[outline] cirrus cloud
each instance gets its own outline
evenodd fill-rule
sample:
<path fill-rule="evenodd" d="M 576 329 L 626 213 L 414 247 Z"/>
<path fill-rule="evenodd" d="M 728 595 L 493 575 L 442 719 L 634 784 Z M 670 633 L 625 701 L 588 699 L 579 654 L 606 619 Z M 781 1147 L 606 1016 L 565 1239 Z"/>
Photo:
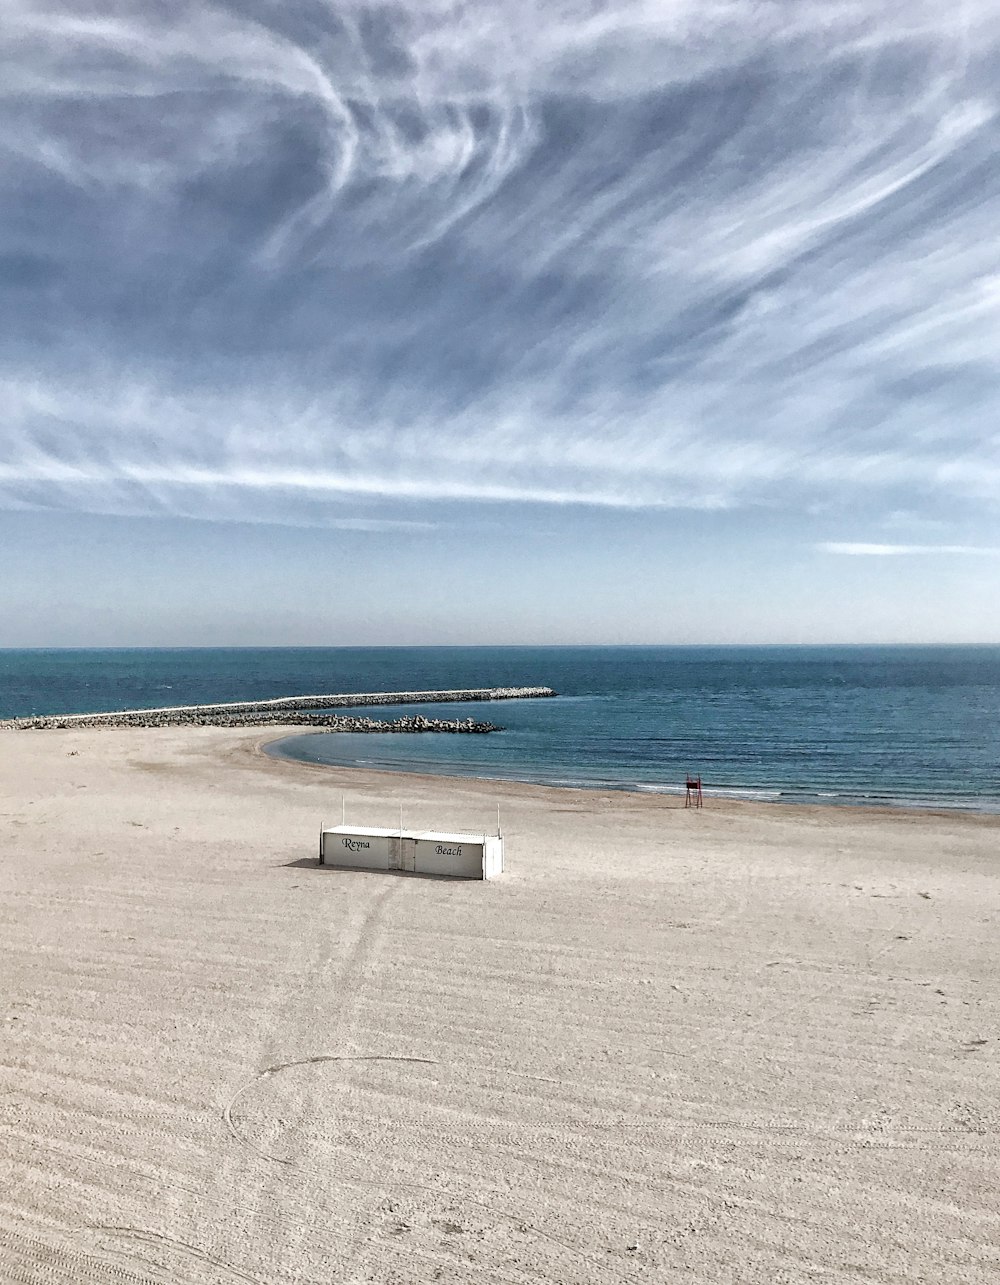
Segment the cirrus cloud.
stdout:
<path fill-rule="evenodd" d="M 952 556 L 991 557 L 1000 556 L 1000 548 L 980 546 L 954 545 L 915 545 L 843 542 L 824 542 L 817 546 L 821 552 L 856 557 L 882 557 L 944 555 Z"/>
<path fill-rule="evenodd" d="M 10 0 L 0 41 L 1 148 L 0 297 L 6 337 L 0 345 L 0 503 L 296 521 L 303 493 L 327 499 L 329 522 L 391 523 L 393 504 L 434 499 L 695 508 L 836 503 L 862 496 L 897 508 L 995 506 L 1000 484 L 1000 438 L 994 430 L 1000 345 L 1000 277 L 992 247 L 1000 190 L 993 60 L 1000 43 L 1000 17 L 984 2 L 946 13 L 933 4 L 657 0 L 366 4 L 351 0 L 60 3 Z"/>

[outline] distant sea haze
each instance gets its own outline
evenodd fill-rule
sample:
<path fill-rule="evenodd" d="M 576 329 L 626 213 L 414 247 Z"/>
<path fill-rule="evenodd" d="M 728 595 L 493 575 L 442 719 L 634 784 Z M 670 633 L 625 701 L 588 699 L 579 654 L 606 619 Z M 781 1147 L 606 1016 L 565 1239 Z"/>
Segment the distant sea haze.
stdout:
<path fill-rule="evenodd" d="M 708 796 L 796 802 L 855 803 L 1000 812 L 1000 647 L 547 647 L 471 648 L 47 650 L 0 651 L 0 717 L 263 699 L 298 694 L 546 685 L 560 693 L 556 698 L 490 705 L 487 717 L 506 731 L 484 736 L 305 734 L 284 739 L 279 752 L 309 762 L 642 791 L 682 792 L 686 774 L 702 775 Z M 413 712 L 441 718 L 469 716 L 470 706 L 394 707 L 386 717 Z"/>

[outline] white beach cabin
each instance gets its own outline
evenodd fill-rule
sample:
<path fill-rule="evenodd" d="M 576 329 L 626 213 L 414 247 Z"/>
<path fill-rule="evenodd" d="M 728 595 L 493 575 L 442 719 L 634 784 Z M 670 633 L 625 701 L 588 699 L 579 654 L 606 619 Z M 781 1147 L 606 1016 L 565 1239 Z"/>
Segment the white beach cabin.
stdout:
<path fill-rule="evenodd" d="M 482 880 L 494 878 L 503 872 L 503 839 L 501 834 L 487 835 L 482 833 L 422 831 L 341 825 L 320 830 L 319 864 L 336 868 L 390 870 Z"/>

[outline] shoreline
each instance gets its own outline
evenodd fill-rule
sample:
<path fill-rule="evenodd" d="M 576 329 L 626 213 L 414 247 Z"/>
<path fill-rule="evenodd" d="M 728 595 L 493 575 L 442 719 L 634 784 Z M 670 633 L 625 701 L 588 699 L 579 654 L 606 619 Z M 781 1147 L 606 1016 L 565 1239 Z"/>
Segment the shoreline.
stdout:
<path fill-rule="evenodd" d="M 422 782 L 455 789 L 481 787 L 493 794 L 532 792 L 541 797 L 550 792 L 556 800 L 561 795 L 601 798 L 608 806 L 615 800 L 645 801 L 649 808 L 723 814 L 745 812 L 767 816 L 802 813 L 834 817 L 856 814 L 871 818 L 897 818 L 918 823 L 924 819 L 964 822 L 1000 829 L 1000 812 L 958 807 L 850 802 L 834 803 L 810 800 L 743 798 L 712 794 L 707 785 L 703 809 L 685 809 L 683 787 L 674 792 L 604 784 L 555 784 L 510 777 L 491 777 L 462 773 L 414 771 L 383 766 L 317 763 L 274 752 L 270 747 L 303 734 L 303 725 L 278 723 L 242 724 L 184 723 L 136 727 L 121 725 L 15 728 L 0 724 L 0 742 L 10 737 L 23 745 L 31 732 L 43 732 L 46 741 L 69 736 L 90 734 L 102 739 L 120 733 L 133 737 L 137 731 L 153 735 L 218 733 L 227 743 L 232 735 L 264 763 L 329 778 L 331 774 L 360 780 L 372 777 L 395 784 L 397 790 Z"/>
<path fill-rule="evenodd" d="M 247 766 L 273 780 L 334 783 L 341 793 L 354 789 L 358 794 L 381 797 L 388 805 L 401 795 L 414 796 L 423 788 L 437 795 L 482 796 L 492 809 L 498 799 L 523 800 L 559 811 L 569 806 L 652 816 L 666 812 L 690 815 L 695 823 L 709 824 L 716 817 L 730 824 L 741 819 L 792 825 L 797 821 L 833 827 L 840 821 L 916 828 L 954 825 L 979 830 L 1000 830 L 1000 815 L 968 809 L 935 808 L 744 799 L 706 795 L 704 808 L 684 808 L 684 795 L 606 786 L 560 785 L 506 778 L 410 771 L 364 765 L 337 765 L 310 762 L 271 752 L 271 746 L 302 731 L 295 723 L 284 727 L 188 725 L 143 729 L 119 728 L 84 728 L 46 729 L 44 742 L 52 744 L 53 751 L 75 758 L 85 751 L 100 754 L 102 740 L 116 740 L 115 751 L 156 750 L 158 742 L 195 754 L 200 761 L 218 756 L 221 763 Z M 0 757 L 7 742 L 22 746 L 36 738 L 0 727 Z M 136 730 L 147 732 L 148 739 L 135 738 Z M 75 738 L 81 738 L 82 748 L 75 748 Z"/>
<path fill-rule="evenodd" d="M 263 760 L 313 772 L 365 776 L 371 775 L 398 781 L 421 781 L 474 786 L 478 784 L 506 791 L 532 790 L 613 798 L 645 799 L 659 806 L 684 810 L 725 812 L 734 809 L 763 809 L 765 814 L 787 811 L 837 815 L 859 813 L 876 817 L 963 819 L 1000 828 L 1000 811 L 939 804 L 871 803 L 848 801 L 837 803 L 795 798 L 746 798 L 712 793 L 713 786 L 706 784 L 704 809 L 684 809 L 684 787 L 663 790 L 605 783 L 551 783 L 514 777 L 491 777 L 466 773 L 428 772 L 387 766 L 317 763 L 270 750 L 284 740 L 308 734 L 307 724 L 272 722 L 170 722 L 149 724 L 112 723 L 103 720 L 95 724 L 82 722 L 65 726 L 16 727 L 9 721 L 0 721 L 0 737 L 43 731 L 47 738 L 76 733 L 93 732 L 102 737 L 116 732 L 218 732 L 247 733 Z M 449 735 L 466 730 L 459 725 L 426 731 L 427 735 Z M 364 735 L 397 734 L 404 729 L 393 728 L 375 733 L 363 728 L 345 730 Z M 316 735 L 342 729 L 323 727 Z"/>
<path fill-rule="evenodd" d="M 372 772 L 394 777 L 489 783 L 504 786 L 629 796 L 676 801 L 683 808 L 685 790 L 681 785 L 667 789 L 608 783 L 555 783 L 510 776 L 484 776 L 469 772 L 428 772 L 398 767 L 315 762 L 271 750 L 285 739 L 307 735 L 301 728 L 289 727 L 287 735 L 270 736 L 260 742 L 260 750 L 268 759 L 326 772 Z M 829 810 L 834 813 L 856 810 L 876 814 L 932 815 L 941 817 L 970 816 L 1000 824 L 1000 808 L 986 809 L 973 806 L 895 802 L 878 803 L 849 800 L 842 802 L 819 801 L 813 798 L 795 798 L 782 789 L 767 790 L 763 787 L 747 787 L 755 793 L 789 794 L 789 797 L 758 798 L 737 796 L 738 787 L 716 787 L 704 782 L 705 807 L 719 808 L 724 806 Z M 725 789 L 727 794 L 713 794 L 712 789 Z M 277 732 L 278 728 L 269 728 L 269 733 Z"/>

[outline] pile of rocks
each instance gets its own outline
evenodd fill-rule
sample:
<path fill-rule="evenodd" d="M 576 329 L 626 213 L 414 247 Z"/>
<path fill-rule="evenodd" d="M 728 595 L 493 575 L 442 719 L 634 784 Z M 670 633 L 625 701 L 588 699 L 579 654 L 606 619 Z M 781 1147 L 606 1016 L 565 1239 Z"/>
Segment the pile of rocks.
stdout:
<path fill-rule="evenodd" d="M 1 726 L 18 730 L 63 729 L 81 729 L 103 727 L 153 728 L 184 726 L 207 726 L 232 728 L 277 725 L 304 725 L 329 731 L 368 733 L 399 732 L 485 733 L 503 729 L 492 723 L 473 720 L 443 720 L 414 716 L 390 720 L 308 713 L 303 711 L 277 712 L 273 711 L 239 714 L 197 713 L 193 711 L 131 711 L 113 715 L 101 714 L 65 717 L 51 716 L 9 721 Z"/>

